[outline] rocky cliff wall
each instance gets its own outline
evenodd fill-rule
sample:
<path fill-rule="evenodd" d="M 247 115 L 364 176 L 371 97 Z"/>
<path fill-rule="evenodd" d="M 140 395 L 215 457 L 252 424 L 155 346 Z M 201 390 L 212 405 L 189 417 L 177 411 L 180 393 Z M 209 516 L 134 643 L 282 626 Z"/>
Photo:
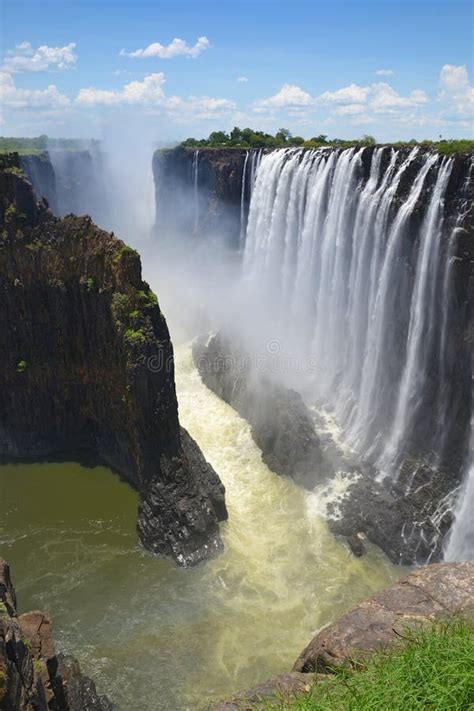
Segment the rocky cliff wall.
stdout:
<path fill-rule="evenodd" d="M 70 214 L 81 215 L 88 214 L 99 224 L 108 224 L 110 214 L 107 196 L 104 158 L 98 150 L 60 150 L 56 149 L 36 154 L 19 156 L 19 164 L 31 183 L 38 199 L 46 198 L 53 213 L 58 216 L 64 216 Z"/>
<path fill-rule="evenodd" d="M 114 707 L 107 697 L 98 695 L 94 682 L 82 674 L 78 662 L 71 656 L 56 653 L 51 619 L 47 614 L 39 610 L 18 614 L 16 594 L 11 579 L 9 565 L 0 558 L 0 710 L 5 711 L 46 711 L 50 709 L 61 711 L 113 711 Z"/>
<path fill-rule="evenodd" d="M 41 153 L 29 155 L 21 155 L 19 158 L 19 165 L 32 184 L 35 193 L 38 199 L 46 199 L 50 208 L 54 214 L 59 214 L 59 207 L 57 197 L 56 175 L 49 155 L 46 151 Z"/>
<path fill-rule="evenodd" d="M 249 152 L 245 149 L 201 149 L 197 152 L 192 149 L 157 150 L 153 157 L 153 171 L 155 186 L 156 218 L 154 231 L 158 239 L 168 242 L 187 239 L 197 242 L 204 240 L 210 242 L 215 239 L 221 244 L 232 249 L 238 249 L 240 236 L 242 182 L 246 157 Z M 248 210 L 249 195 L 246 190 L 244 210 Z"/>
<path fill-rule="evenodd" d="M 139 255 L 112 235 L 97 228 L 88 217 L 55 218 L 42 203 L 36 203 L 30 184 L 22 177 L 17 156 L 5 159 L 0 174 L 0 312 L 2 319 L 0 341 L 0 457 L 7 461 L 56 457 L 92 457 L 117 471 L 140 492 L 138 532 L 144 546 L 157 554 L 171 556 L 182 565 L 194 564 L 221 551 L 218 522 L 226 517 L 223 485 L 188 434 L 180 429 L 174 382 L 173 353 L 167 326 L 154 294 L 142 279 Z"/>

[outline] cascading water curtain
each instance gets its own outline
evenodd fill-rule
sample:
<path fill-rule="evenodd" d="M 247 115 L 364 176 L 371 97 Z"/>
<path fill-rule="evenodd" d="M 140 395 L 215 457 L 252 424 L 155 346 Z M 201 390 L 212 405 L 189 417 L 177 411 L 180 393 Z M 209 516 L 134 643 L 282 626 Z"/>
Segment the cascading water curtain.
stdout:
<path fill-rule="evenodd" d="M 256 150 L 246 150 L 242 173 L 241 184 L 240 213 L 240 224 L 239 251 L 243 251 L 245 243 L 245 239 L 248 215 L 246 213 L 246 204 L 250 201 L 255 183 L 256 175 L 263 153 L 263 148 Z"/>
<path fill-rule="evenodd" d="M 407 151 L 381 147 L 305 151 L 298 149 L 278 150 L 262 155 L 251 199 L 243 260 L 244 288 L 251 290 L 259 301 L 270 303 L 280 336 L 300 353 L 309 354 L 317 366 L 315 399 L 332 410 L 343 430 L 347 444 L 377 466 L 382 475 L 396 476 L 403 457 L 417 446 L 419 450 L 439 458 L 439 446 L 450 405 L 450 394 L 443 373 L 449 314 L 454 299 L 450 269 L 456 222 L 445 220 L 444 203 L 454 159 L 414 148 Z"/>
<path fill-rule="evenodd" d="M 199 177 L 198 173 L 199 165 L 199 151 L 195 150 L 193 157 L 193 163 L 192 167 L 193 175 L 193 181 L 194 203 L 194 232 L 196 232 L 198 228 L 199 224 Z"/>

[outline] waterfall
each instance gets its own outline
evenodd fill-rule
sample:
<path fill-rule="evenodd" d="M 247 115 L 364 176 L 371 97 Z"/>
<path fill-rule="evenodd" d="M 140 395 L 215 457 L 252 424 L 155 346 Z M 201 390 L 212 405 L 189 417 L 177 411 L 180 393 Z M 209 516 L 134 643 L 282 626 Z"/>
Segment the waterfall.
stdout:
<path fill-rule="evenodd" d="M 430 203 L 421 230 L 420 246 L 411 306 L 407 343 L 407 354 L 399 389 L 396 409 L 390 437 L 379 466 L 388 468 L 395 461 L 401 445 L 412 425 L 423 396 L 427 367 L 426 359 L 432 350 L 433 326 L 436 318 L 435 307 L 435 281 L 434 277 L 437 273 L 443 221 L 442 210 L 443 198 L 453 162 L 449 159 L 440 167 Z"/>
<path fill-rule="evenodd" d="M 199 220 L 199 196 L 198 173 L 198 167 L 199 151 L 197 150 L 194 152 L 192 169 L 193 173 L 194 202 L 194 232 L 196 232 L 198 228 Z"/>
<path fill-rule="evenodd" d="M 449 561 L 470 560 L 474 560 L 474 412 L 471 417 L 470 441 L 468 454 L 466 458 L 466 471 L 463 482 L 458 495 L 458 502 L 455 511 L 454 521 L 445 550 L 444 559 Z M 474 380 L 473 378 L 472 395 L 474 401 Z"/>
<path fill-rule="evenodd" d="M 386 475 L 395 479 L 406 456 L 441 460 L 443 443 L 438 423 L 445 423 L 454 397 L 447 384 L 444 364 L 450 304 L 454 300 L 451 267 L 457 219 L 445 220 L 445 203 L 448 185 L 453 176 L 454 159 L 416 148 L 406 150 L 378 147 L 340 150 L 314 149 L 283 149 L 260 155 L 250 204 L 243 261 L 243 284 L 258 305 L 264 303 L 281 339 L 290 344 L 301 358 L 310 356 L 318 368 L 312 382 L 315 401 L 334 413 L 347 444 Z M 458 427 L 467 429 L 468 423 L 460 422 Z"/>
<path fill-rule="evenodd" d="M 258 167 L 263 153 L 263 149 L 257 150 L 246 150 L 242 173 L 241 188 L 240 211 L 240 223 L 239 246 L 239 250 L 243 251 L 245 243 L 246 231 L 248 215 L 246 215 L 246 206 L 250 201 L 255 183 Z M 248 168 L 249 162 L 250 156 L 250 172 Z"/>
<path fill-rule="evenodd" d="M 245 236 L 245 204 L 246 182 L 247 163 L 248 163 L 249 152 L 246 151 L 242 173 L 241 190 L 240 215 L 240 228 L 239 247 L 241 250 L 244 244 Z"/>

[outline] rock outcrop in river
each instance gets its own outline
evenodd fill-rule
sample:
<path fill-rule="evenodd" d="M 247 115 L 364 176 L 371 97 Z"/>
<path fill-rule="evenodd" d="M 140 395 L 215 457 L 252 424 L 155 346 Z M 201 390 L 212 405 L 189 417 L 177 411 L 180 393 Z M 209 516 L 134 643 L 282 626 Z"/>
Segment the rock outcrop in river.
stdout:
<path fill-rule="evenodd" d="M 193 360 L 204 384 L 237 411 L 251 426 L 252 437 L 262 452 L 262 459 L 271 470 L 278 474 L 288 476 L 301 486 L 311 489 L 329 473 L 328 462 L 324 459 L 319 440 L 307 408 L 300 394 L 285 387 L 270 378 L 259 375 L 253 366 L 251 358 L 231 345 L 231 341 L 221 334 L 207 338 L 198 338 L 193 347 Z"/>
<path fill-rule="evenodd" d="M 174 382 L 173 352 L 168 329 L 155 296 L 141 277 L 140 256 L 114 236 L 97 228 L 88 217 L 55 218 L 43 203 L 36 203 L 31 186 L 20 172 L 18 156 L 3 157 L 0 175 L 0 313 L 3 321 L 0 336 L 0 458 L 11 461 L 57 457 L 88 458 L 104 463 L 124 477 L 140 494 L 138 533 L 145 548 L 160 555 L 171 556 L 181 565 L 191 565 L 222 550 L 217 521 L 226 518 L 223 485 L 188 434 L 180 430 Z"/>
<path fill-rule="evenodd" d="M 56 653 L 50 616 L 40 611 L 32 611 L 18 615 L 16 594 L 11 580 L 9 567 L 5 561 L 0 558 L 0 708 L 4 711 L 45 711 L 52 709 L 59 711 L 112 711 L 114 707 L 107 697 L 98 695 L 94 682 L 88 677 L 82 674 L 78 663 L 72 656 Z"/>

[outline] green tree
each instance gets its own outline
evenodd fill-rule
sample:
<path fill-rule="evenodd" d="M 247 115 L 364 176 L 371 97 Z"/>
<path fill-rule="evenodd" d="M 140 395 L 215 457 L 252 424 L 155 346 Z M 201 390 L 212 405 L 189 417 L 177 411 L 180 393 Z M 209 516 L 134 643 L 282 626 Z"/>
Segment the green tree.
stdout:
<path fill-rule="evenodd" d="M 212 145 L 226 145 L 229 141 L 229 136 L 226 132 L 222 131 L 218 131 L 210 133 L 208 141 Z"/>
<path fill-rule="evenodd" d="M 328 138 L 326 134 L 318 134 L 320 135 L 311 138 L 310 140 L 315 142 L 319 144 L 325 144 L 328 142 L 327 139 Z"/>
<path fill-rule="evenodd" d="M 275 135 L 275 138 L 278 142 L 283 143 L 287 143 L 291 138 L 292 134 L 289 130 L 281 127 Z"/>

